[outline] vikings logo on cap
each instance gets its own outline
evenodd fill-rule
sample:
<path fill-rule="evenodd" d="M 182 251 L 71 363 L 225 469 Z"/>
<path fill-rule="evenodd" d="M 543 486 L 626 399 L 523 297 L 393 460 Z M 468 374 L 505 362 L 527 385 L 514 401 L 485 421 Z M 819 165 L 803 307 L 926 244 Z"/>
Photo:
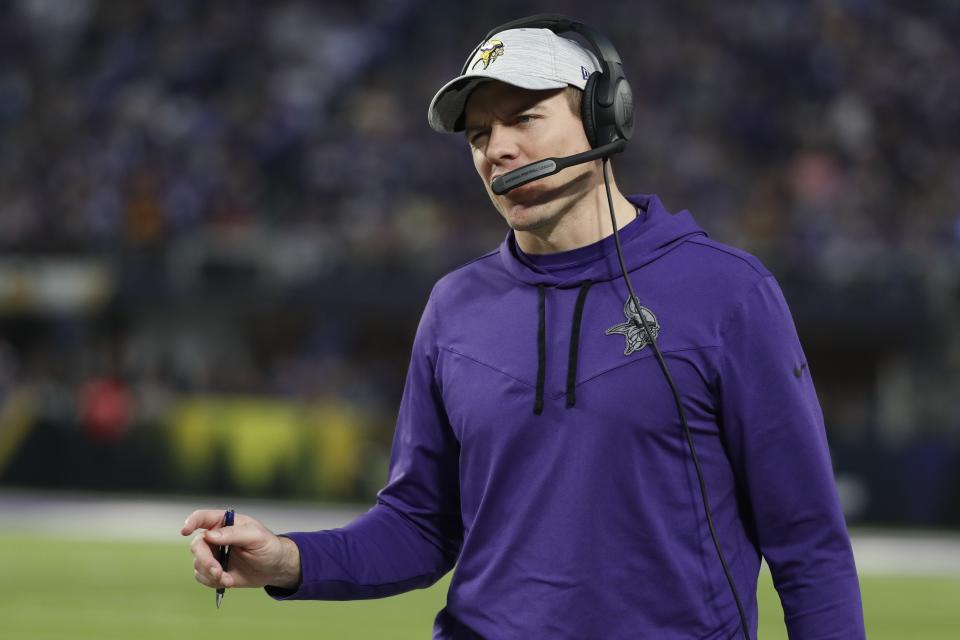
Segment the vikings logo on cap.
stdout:
<path fill-rule="evenodd" d="M 489 41 L 479 49 L 478 57 L 471 67 L 471 71 L 482 61 L 484 70 L 500 56 L 504 53 L 504 46 L 502 41 L 494 39 Z"/>
<path fill-rule="evenodd" d="M 606 330 L 605 335 L 621 334 L 626 338 L 625 356 L 641 350 L 648 344 L 658 337 L 660 330 L 660 326 L 654 314 L 647 308 L 640 305 L 638 300 L 629 298 L 624 307 L 624 314 L 628 321 L 616 325 Z M 643 326 L 640 315 L 646 320 L 652 334 L 652 341 Z"/>

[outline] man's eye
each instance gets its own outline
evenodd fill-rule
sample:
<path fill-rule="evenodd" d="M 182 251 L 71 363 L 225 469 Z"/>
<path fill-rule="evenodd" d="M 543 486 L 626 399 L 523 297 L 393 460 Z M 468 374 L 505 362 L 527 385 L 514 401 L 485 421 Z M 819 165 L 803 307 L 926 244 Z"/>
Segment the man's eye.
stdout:
<path fill-rule="evenodd" d="M 525 124 L 530 122 L 534 120 L 535 116 L 528 114 L 522 114 L 516 117 L 517 123 L 521 124 Z"/>

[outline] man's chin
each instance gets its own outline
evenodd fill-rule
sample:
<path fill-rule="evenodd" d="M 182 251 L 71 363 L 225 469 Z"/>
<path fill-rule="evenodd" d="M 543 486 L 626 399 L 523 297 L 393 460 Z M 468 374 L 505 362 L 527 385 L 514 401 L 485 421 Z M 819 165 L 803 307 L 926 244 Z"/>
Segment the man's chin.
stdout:
<path fill-rule="evenodd" d="M 515 231 L 534 231 L 554 223 L 552 212 L 554 208 L 549 203 L 537 204 L 505 203 L 505 206 L 501 209 L 501 213 L 509 227 Z"/>

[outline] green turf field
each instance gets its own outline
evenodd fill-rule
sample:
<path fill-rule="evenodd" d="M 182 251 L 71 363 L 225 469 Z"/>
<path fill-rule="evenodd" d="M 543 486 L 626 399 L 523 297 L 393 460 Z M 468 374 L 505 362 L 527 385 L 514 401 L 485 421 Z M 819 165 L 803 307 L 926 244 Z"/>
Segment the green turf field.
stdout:
<path fill-rule="evenodd" d="M 378 601 L 338 603 L 318 602 L 276 603 L 257 590 L 229 590 L 222 611 L 215 610 L 213 591 L 194 583 L 187 539 L 180 544 L 88 541 L 0 534 L 0 639 L 73 640 L 223 638 L 233 640 L 274 638 L 389 639 L 429 639 L 433 615 L 442 605 L 447 580 L 432 588 Z M 868 632 L 870 640 L 901 640 L 905 638 L 953 640 L 960 636 L 960 578 L 867 577 L 862 579 Z M 761 610 L 760 639 L 766 640 L 786 639 L 778 602 L 766 574 L 760 594 Z"/>

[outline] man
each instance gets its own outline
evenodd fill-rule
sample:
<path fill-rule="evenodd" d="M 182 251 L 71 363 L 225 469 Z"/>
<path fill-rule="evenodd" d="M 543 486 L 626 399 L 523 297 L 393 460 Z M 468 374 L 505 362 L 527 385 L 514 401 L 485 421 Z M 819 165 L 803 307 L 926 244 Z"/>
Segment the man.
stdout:
<path fill-rule="evenodd" d="M 546 157 L 566 157 L 591 148 L 579 112 L 579 94 L 599 64 L 591 52 L 547 29 L 511 29 L 495 34 L 472 55 L 461 77 L 445 85 L 430 104 L 429 122 L 438 131 L 464 130 L 478 174 L 510 231 L 500 248 L 446 275 L 435 286 L 418 328 L 398 419 L 388 482 L 371 510 L 343 529 L 276 536 L 250 517 L 237 515 L 236 526 L 218 529 L 222 511 L 195 511 L 181 533 L 207 529 L 192 545 L 197 580 L 210 587 L 263 586 L 277 599 L 355 599 L 385 596 L 432 584 L 456 564 L 446 606 L 436 617 L 434 638 L 691 638 L 724 640 L 740 636 L 741 620 L 706 521 L 698 477 L 668 384 L 651 349 L 655 338 L 675 380 L 699 458 L 717 536 L 755 637 L 757 577 L 762 553 L 770 566 L 792 638 L 862 638 L 864 633 L 857 575 L 833 480 L 819 405 L 788 309 L 772 276 L 753 256 L 709 240 L 687 211 L 671 216 L 655 196 L 622 196 L 614 184 L 610 216 L 600 160 L 578 165 L 497 196 L 490 184 L 505 173 Z M 643 306 L 630 300 L 619 268 L 611 218 L 617 221 L 626 266 Z M 210 550 L 216 544 L 231 544 L 230 572 L 221 571 Z"/>

